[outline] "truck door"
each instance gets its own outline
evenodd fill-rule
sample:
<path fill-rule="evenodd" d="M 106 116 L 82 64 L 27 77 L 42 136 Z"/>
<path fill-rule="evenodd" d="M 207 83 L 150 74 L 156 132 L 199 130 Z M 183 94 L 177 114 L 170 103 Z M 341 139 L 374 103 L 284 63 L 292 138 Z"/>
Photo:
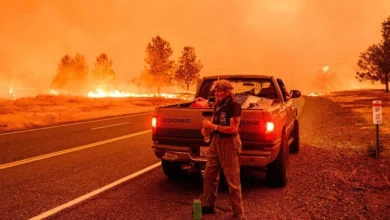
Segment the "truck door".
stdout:
<path fill-rule="evenodd" d="M 282 95 L 284 103 L 286 104 L 287 116 L 288 133 L 290 133 L 292 131 L 294 118 L 295 118 L 295 111 L 292 98 L 291 98 L 285 85 L 281 79 L 277 79 L 277 82 L 281 92 L 282 92 Z"/>

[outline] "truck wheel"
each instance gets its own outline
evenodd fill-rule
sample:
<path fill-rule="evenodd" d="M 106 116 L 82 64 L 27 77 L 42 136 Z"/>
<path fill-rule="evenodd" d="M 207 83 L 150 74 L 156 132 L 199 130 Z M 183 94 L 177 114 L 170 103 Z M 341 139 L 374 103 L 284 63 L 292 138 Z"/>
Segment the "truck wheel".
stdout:
<path fill-rule="evenodd" d="M 294 124 L 294 129 L 291 135 L 293 139 L 292 143 L 290 145 L 290 153 L 294 154 L 299 152 L 300 148 L 299 133 L 299 121 L 295 119 Z"/>
<path fill-rule="evenodd" d="M 162 160 L 162 168 L 164 173 L 168 178 L 173 180 L 177 180 L 181 179 L 185 177 L 186 173 L 181 167 L 181 164 L 176 162 L 171 162 L 164 160 Z"/>
<path fill-rule="evenodd" d="M 288 148 L 288 144 L 287 140 L 283 134 L 282 140 L 281 147 L 278 155 L 274 161 L 270 163 L 267 167 L 266 173 L 267 177 L 271 184 L 277 187 L 284 187 L 287 183 L 287 170 L 289 153 Z"/>

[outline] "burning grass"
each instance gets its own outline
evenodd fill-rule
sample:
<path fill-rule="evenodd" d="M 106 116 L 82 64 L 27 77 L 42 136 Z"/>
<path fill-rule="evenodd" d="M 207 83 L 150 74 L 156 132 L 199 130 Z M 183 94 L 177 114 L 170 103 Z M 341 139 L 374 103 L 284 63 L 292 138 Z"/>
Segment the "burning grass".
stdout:
<path fill-rule="evenodd" d="M 181 99 L 174 99 L 150 97 L 140 98 L 136 97 L 114 98 L 94 98 L 67 96 L 44 95 L 40 95 L 33 98 L 22 98 L 15 100 L 0 99 L 0 133 L 8 132 L 17 130 L 34 128 L 39 127 L 59 124 L 93 119 L 106 117 L 117 116 L 134 113 L 153 111 L 156 106 L 178 103 L 184 101 Z"/>

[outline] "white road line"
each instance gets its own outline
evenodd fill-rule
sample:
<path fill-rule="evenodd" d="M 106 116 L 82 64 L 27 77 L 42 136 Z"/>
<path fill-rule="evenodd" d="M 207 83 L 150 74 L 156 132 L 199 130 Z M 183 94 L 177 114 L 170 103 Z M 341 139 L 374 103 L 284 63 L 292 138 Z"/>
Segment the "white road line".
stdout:
<path fill-rule="evenodd" d="M 160 161 L 157 163 L 143 169 L 123 178 L 116 181 L 103 187 L 84 195 L 68 202 L 52 209 L 45 212 L 41 214 L 31 218 L 30 220 L 41 219 L 48 217 L 63 210 L 79 203 L 107 190 L 116 186 L 131 179 L 136 177 L 153 169 L 161 165 Z"/>
<path fill-rule="evenodd" d="M 121 125 L 128 124 L 131 122 L 126 122 L 122 123 L 119 123 L 105 126 L 97 127 L 91 129 L 91 130 L 95 130 L 109 127 L 117 126 Z"/>
<path fill-rule="evenodd" d="M 81 150 L 113 142 L 121 140 L 128 138 L 137 136 L 149 133 L 151 133 L 151 130 L 146 130 L 139 132 L 110 139 L 85 145 L 84 145 L 77 147 L 56 152 L 51 153 L 38 156 L 22 160 L 16 161 L 9 163 L 0 165 L 0 170 L 5 169 L 16 166 L 32 162 L 49 158 Z"/>
<path fill-rule="evenodd" d="M 44 127 L 40 128 L 24 130 L 12 132 L 4 133 L 0 134 L 0 136 L 8 135 L 13 134 L 28 132 L 34 131 L 43 130 L 54 128 L 70 126 L 84 124 L 96 122 L 112 120 L 116 119 L 132 117 L 143 115 L 146 115 L 154 113 L 152 112 L 148 112 L 144 113 L 134 114 L 126 116 L 115 117 L 104 119 L 93 120 L 82 122 L 73 123 L 60 125 Z"/>

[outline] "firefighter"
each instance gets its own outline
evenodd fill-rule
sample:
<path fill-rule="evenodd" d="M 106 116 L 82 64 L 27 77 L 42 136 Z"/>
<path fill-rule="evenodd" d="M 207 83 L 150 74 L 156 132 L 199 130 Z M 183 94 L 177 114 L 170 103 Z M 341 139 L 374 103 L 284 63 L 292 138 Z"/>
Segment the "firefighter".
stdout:
<path fill-rule="evenodd" d="M 238 219 L 245 219 L 241 189 L 240 172 L 240 167 L 239 158 L 242 146 L 238 131 L 240 123 L 242 110 L 240 104 L 234 101 L 234 97 L 233 88 L 230 82 L 226 80 L 218 80 L 213 83 L 212 89 L 218 102 L 215 106 L 212 121 L 206 120 L 203 121 L 203 127 L 201 131 L 202 135 L 206 136 L 210 132 L 214 132 L 214 137 L 211 142 L 204 175 L 204 184 L 202 213 L 206 214 L 214 212 L 219 182 L 220 171 L 222 169 L 229 187 L 229 197 L 233 212 L 233 216 Z"/>

